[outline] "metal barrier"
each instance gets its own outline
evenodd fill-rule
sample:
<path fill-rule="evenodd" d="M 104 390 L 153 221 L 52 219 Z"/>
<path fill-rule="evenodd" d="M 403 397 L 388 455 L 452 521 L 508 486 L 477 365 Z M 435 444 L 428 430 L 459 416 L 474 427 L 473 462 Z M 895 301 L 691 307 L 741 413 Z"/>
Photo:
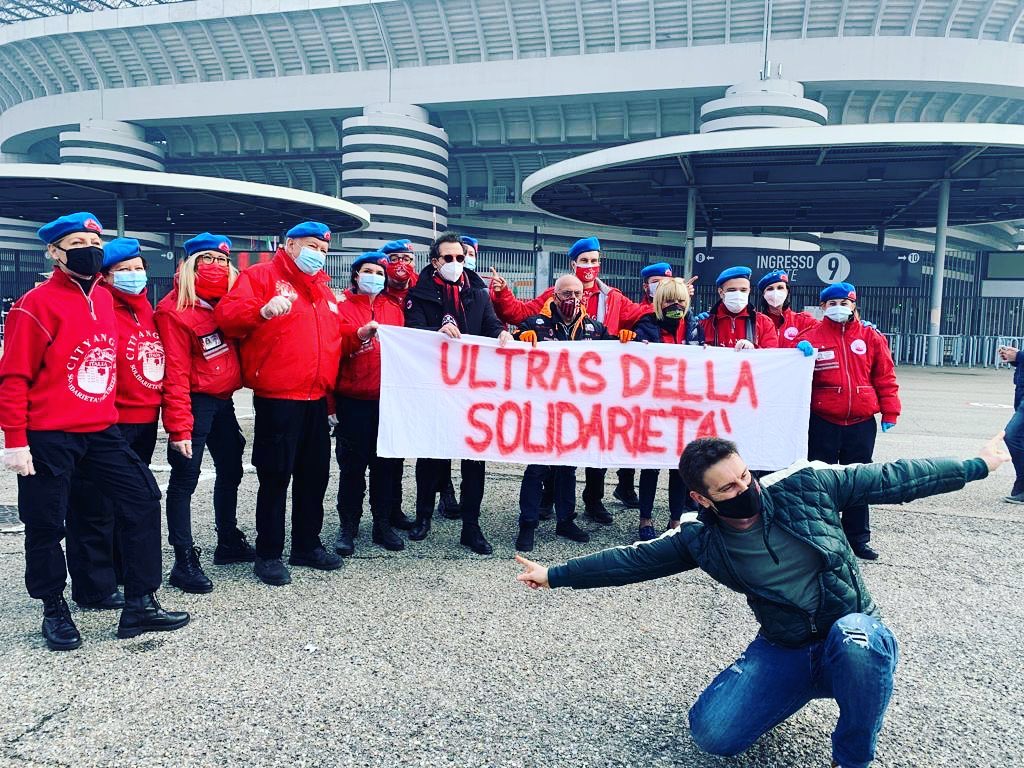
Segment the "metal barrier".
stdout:
<path fill-rule="evenodd" d="M 1014 336 L 967 336 L 951 334 L 937 335 L 914 333 L 903 334 L 891 333 L 883 333 L 889 344 L 893 359 L 897 365 L 926 366 L 930 346 L 934 343 L 939 343 L 941 352 L 937 367 L 996 368 L 1008 366 L 998 356 L 999 346 L 1010 346 L 1024 350 L 1024 337 Z"/>

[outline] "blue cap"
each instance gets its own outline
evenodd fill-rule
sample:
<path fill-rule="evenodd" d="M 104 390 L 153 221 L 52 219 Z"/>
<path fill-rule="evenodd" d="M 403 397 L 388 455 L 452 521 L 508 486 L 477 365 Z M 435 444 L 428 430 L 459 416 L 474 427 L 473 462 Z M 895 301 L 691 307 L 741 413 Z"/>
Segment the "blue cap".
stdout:
<path fill-rule="evenodd" d="M 647 280 L 648 278 L 657 276 L 662 277 L 673 277 L 671 266 L 665 262 L 659 262 L 647 266 L 642 269 L 640 275 L 642 280 Z"/>
<path fill-rule="evenodd" d="M 766 274 L 758 281 L 757 286 L 758 291 L 762 292 L 770 285 L 781 282 L 789 284 L 789 277 L 786 271 L 779 269 L 770 272 Z"/>
<path fill-rule="evenodd" d="M 88 212 L 80 212 L 66 215 L 48 223 L 38 229 L 37 234 L 40 239 L 48 245 L 56 242 L 68 235 L 80 232 L 90 232 L 102 233 L 102 227 L 95 215 Z"/>
<path fill-rule="evenodd" d="M 190 257 L 198 252 L 205 251 L 219 251 L 225 254 L 230 255 L 232 244 L 231 240 L 227 236 L 213 234 L 208 232 L 204 232 L 185 242 L 184 247 L 186 255 Z"/>
<path fill-rule="evenodd" d="M 465 245 L 472 247 L 475 251 L 478 250 L 478 246 L 479 242 L 477 239 L 467 235 L 462 235 L 464 236 L 460 236 L 460 242 Z"/>
<path fill-rule="evenodd" d="M 726 269 L 721 272 L 716 279 L 716 287 L 720 287 L 727 281 L 738 278 L 744 278 L 749 280 L 752 274 L 752 270 L 748 267 L 742 266 L 734 266 Z"/>
<path fill-rule="evenodd" d="M 361 267 L 366 264 L 378 264 L 386 269 L 388 262 L 388 257 L 385 253 L 378 251 L 372 252 L 365 252 L 356 259 L 354 261 L 351 269 L 353 273 L 358 272 Z"/>
<path fill-rule="evenodd" d="M 855 285 L 845 282 L 840 282 L 828 286 L 822 290 L 819 297 L 821 303 L 834 299 L 849 299 L 855 302 L 857 298 Z"/>
<path fill-rule="evenodd" d="M 329 243 L 331 239 L 331 233 L 328 227 L 321 222 L 309 221 L 298 224 L 287 231 L 286 237 L 291 238 L 314 237 L 323 241 Z"/>
<path fill-rule="evenodd" d="M 104 254 L 101 269 L 106 270 L 117 264 L 130 259 L 136 258 L 141 256 L 140 242 L 137 239 L 120 237 L 110 241 L 104 245 L 103 250 Z"/>
<path fill-rule="evenodd" d="M 387 242 L 380 248 L 380 253 L 387 255 L 394 253 L 412 253 L 414 250 L 412 242 L 408 239 L 400 239 Z"/>
<path fill-rule="evenodd" d="M 569 260 L 573 260 L 583 253 L 594 251 L 600 252 L 601 248 L 599 240 L 595 237 L 588 237 L 576 241 L 569 250 L 568 255 Z"/>

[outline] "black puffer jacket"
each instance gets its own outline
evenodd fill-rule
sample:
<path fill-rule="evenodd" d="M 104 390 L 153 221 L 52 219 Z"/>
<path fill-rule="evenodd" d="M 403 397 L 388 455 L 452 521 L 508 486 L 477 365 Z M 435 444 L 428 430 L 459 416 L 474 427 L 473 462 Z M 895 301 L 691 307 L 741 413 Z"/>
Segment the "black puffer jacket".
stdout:
<path fill-rule="evenodd" d="M 538 341 L 567 341 L 590 340 L 607 340 L 615 338 L 609 335 L 604 325 L 598 321 L 585 315 L 578 317 L 578 322 L 568 324 L 560 319 L 553 307 L 553 299 L 549 299 L 542 308 L 540 313 L 528 317 L 521 322 L 515 332 L 516 338 L 520 338 L 521 334 L 528 331 L 535 331 Z"/>
<path fill-rule="evenodd" d="M 482 280 L 473 273 L 466 271 L 460 297 L 465 317 L 464 327 L 459 327 L 460 333 L 495 338 L 503 331 L 508 329 L 497 319 L 492 303 Z M 435 331 L 441 328 L 443 315 L 441 287 L 434 280 L 435 270 L 429 264 L 419 275 L 417 283 L 408 293 L 405 308 L 405 326 L 413 328 Z"/>
<path fill-rule="evenodd" d="M 744 594 L 760 625 L 760 633 L 771 642 L 788 647 L 800 647 L 824 638 L 835 621 L 849 613 L 878 613 L 841 526 L 840 509 L 861 503 L 880 504 L 901 503 L 962 488 L 966 482 L 986 477 L 989 471 L 982 460 L 921 459 L 842 467 L 806 463 L 763 479 L 763 512 L 766 543 L 770 528 L 776 525 L 817 550 L 821 556 L 819 606 L 811 613 L 771 592 L 741 581 L 732 564 L 713 514 L 708 514 L 652 541 L 606 550 L 549 569 L 550 587 L 587 588 L 624 585 L 700 568 L 731 590 Z"/>

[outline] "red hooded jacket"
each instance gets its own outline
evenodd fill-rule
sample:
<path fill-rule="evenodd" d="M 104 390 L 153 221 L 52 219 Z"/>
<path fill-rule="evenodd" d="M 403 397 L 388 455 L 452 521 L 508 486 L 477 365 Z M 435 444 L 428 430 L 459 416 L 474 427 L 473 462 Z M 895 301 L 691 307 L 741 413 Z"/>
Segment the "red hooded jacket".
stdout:
<path fill-rule="evenodd" d="M 191 392 L 201 393 L 227 400 L 241 387 L 241 372 L 235 340 L 226 338 L 217 326 L 212 305 L 199 298 L 192 308 L 177 309 L 178 292 L 176 287 L 159 302 L 154 318 L 165 349 L 166 361 L 163 392 L 163 425 L 173 442 L 192 439 L 193 418 L 191 406 Z"/>
<path fill-rule="evenodd" d="M 825 317 L 820 324 L 801 333 L 796 341 L 808 340 L 817 351 L 812 387 L 811 412 L 834 424 L 847 425 L 863 422 L 881 412 L 883 421 L 895 423 L 901 411 L 894 365 L 885 337 L 876 330 L 864 327 L 858 319 L 852 319 L 845 323 L 837 323 Z"/>
<path fill-rule="evenodd" d="M 47 281 L 26 293 L 13 306 L 6 321 L 3 355 L 0 359 L 0 427 L 4 430 L 6 448 L 27 447 L 27 430 L 84 433 L 101 431 L 115 424 L 118 418 L 115 400 L 117 353 L 117 323 L 110 293 L 93 285 L 87 294 L 80 285 L 57 268 Z"/>
<path fill-rule="evenodd" d="M 243 383 L 259 397 L 292 400 L 316 400 L 324 397 L 334 388 L 341 356 L 357 349 L 361 344 L 357 336 L 357 328 L 340 320 L 337 299 L 329 287 L 329 276 L 321 270 L 312 276 L 306 275 L 283 249 L 279 248 L 272 261 L 251 266 L 242 272 L 231 289 L 215 308 L 216 323 L 227 335 L 240 340 L 239 344 Z M 292 302 L 289 313 L 266 320 L 261 315 L 261 308 L 275 295 L 287 296 Z"/>
<path fill-rule="evenodd" d="M 780 316 L 769 312 L 762 313 L 771 320 L 777 331 L 779 348 L 794 348 L 799 334 L 817 326 L 820 321 L 806 312 L 796 312 L 790 308 L 786 308 Z"/>
<path fill-rule="evenodd" d="M 731 348 L 741 339 L 752 340 L 756 348 L 777 348 L 778 338 L 775 326 L 762 312 L 755 313 L 756 320 L 753 333 L 748 327 L 751 310 L 749 306 L 734 315 L 728 311 L 720 300 L 712 309 L 709 316 L 702 321 L 706 345 Z"/>
<path fill-rule="evenodd" d="M 629 299 L 620 291 L 598 280 L 595 284 L 595 289 L 584 293 L 585 307 L 588 315 L 604 324 L 609 334 L 617 335 L 620 330 L 631 329 L 640 318 L 652 311 L 650 305 L 637 304 Z M 508 287 L 496 293 L 492 290 L 490 294 L 498 319 L 505 323 L 518 325 L 528 317 L 539 314 L 547 302 L 554 294 L 554 288 L 550 287 L 534 299 L 526 301 L 516 298 Z"/>
<path fill-rule="evenodd" d="M 137 295 L 111 288 L 101 281 L 98 289 L 109 291 L 112 297 L 118 331 L 116 402 L 119 423 L 132 424 L 149 424 L 157 421 L 162 398 L 162 385 L 165 369 L 165 352 L 154 321 L 154 312 L 148 300 L 146 290 Z"/>
<path fill-rule="evenodd" d="M 375 400 L 380 399 L 381 368 L 379 339 L 374 337 L 342 357 L 335 388 L 338 395 L 361 400 Z M 387 293 L 372 297 L 349 290 L 345 291 L 339 302 L 339 312 L 342 322 L 349 323 L 355 327 L 360 327 L 375 319 L 379 324 L 403 327 L 405 323 L 403 308 Z"/>

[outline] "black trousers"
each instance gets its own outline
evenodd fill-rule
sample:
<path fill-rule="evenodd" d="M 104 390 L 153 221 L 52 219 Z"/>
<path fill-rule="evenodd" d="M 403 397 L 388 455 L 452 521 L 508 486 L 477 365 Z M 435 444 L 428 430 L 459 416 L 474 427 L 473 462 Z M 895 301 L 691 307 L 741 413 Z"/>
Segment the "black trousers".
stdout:
<path fill-rule="evenodd" d="M 451 461 L 443 459 L 431 459 L 419 458 L 416 464 L 416 477 L 417 495 L 416 508 L 417 516 L 430 516 L 432 512 L 436 497 L 451 476 Z M 463 459 L 461 463 L 461 473 L 460 494 L 463 526 L 478 524 L 484 489 L 485 462 Z"/>
<path fill-rule="evenodd" d="M 66 536 L 65 547 L 67 566 L 72 582 L 72 598 L 77 602 L 97 602 L 113 594 L 119 583 L 123 583 L 123 559 L 121 553 L 121 532 L 117 525 L 118 515 L 114 507 L 115 502 L 103 494 L 91 478 L 79 471 L 72 476 L 66 520 Z M 118 424 L 125 441 L 147 467 L 151 462 L 157 437 L 157 422 L 138 424 Z"/>
<path fill-rule="evenodd" d="M 116 516 L 116 526 L 121 532 L 126 597 L 140 597 L 159 588 L 161 580 L 160 517 L 160 491 L 149 468 L 129 446 L 118 427 L 114 426 L 100 432 L 80 433 L 53 431 L 28 431 L 28 440 L 37 474 L 18 478 L 20 518 L 25 525 L 26 586 L 31 597 L 39 599 L 63 592 L 67 576 L 65 556 L 60 544 L 65 535 L 65 527 L 73 475 L 79 473 L 90 478 L 102 494 L 114 502 L 107 510 Z"/>
<path fill-rule="evenodd" d="M 331 451 L 326 399 L 303 401 L 254 397 L 254 439 L 252 457 L 259 481 L 256 508 L 256 551 L 258 556 L 265 559 L 281 558 L 284 549 L 286 504 L 289 485 L 292 489 L 292 552 L 307 552 L 319 546 L 324 513 L 323 503 L 329 479 Z"/>
<path fill-rule="evenodd" d="M 668 496 L 670 521 L 679 521 L 684 511 L 695 511 L 696 503 L 689 497 L 689 490 L 684 483 L 677 469 L 670 469 L 669 474 L 669 485 Z M 639 518 L 644 519 L 652 519 L 659 474 L 659 469 L 644 469 L 640 471 L 639 494 Z"/>
<path fill-rule="evenodd" d="M 604 497 L 607 468 L 586 468 L 584 490 L 582 495 L 585 506 L 591 508 L 602 502 Z M 635 481 L 635 468 L 617 469 L 618 485 L 633 488 Z"/>
<path fill-rule="evenodd" d="M 362 514 L 364 497 L 367 489 L 366 473 L 369 468 L 370 509 L 374 518 L 388 519 L 393 505 L 392 498 L 396 465 L 400 484 L 401 480 L 401 459 L 379 458 L 376 453 L 379 418 L 379 401 L 354 399 L 338 396 L 336 403 L 338 423 L 335 431 L 336 441 L 336 456 L 340 470 L 337 509 L 341 520 L 349 519 L 357 523 Z"/>
<path fill-rule="evenodd" d="M 874 418 L 852 425 L 837 425 L 811 413 L 809 426 L 808 459 L 839 465 L 871 462 L 877 431 L 877 424 Z M 849 541 L 853 544 L 867 543 L 870 539 L 869 507 L 866 503 L 842 509 L 842 525 Z"/>
<path fill-rule="evenodd" d="M 543 503 L 543 487 L 545 479 L 548 479 L 553 495 L 556 517 L 559 522 L 575 519 L 576 515 L 575 509 L 576 501 L 576 467 L 564 466 L 528 465 L 522 478 L 519 501 L 520 511 L 519 526 L 536 527 L 539 521 L 540 508 Z"/>
<path fill-rule="evenodd" d="M 243 476 L 243 461 L 245 441 L 238 423 L 231 398 L 223 399 L 200 393 L 191 393 L 191 407 L 193 418 L 192 441 L 192 459 L 188 458 L 168 445 L 168 459 L 171 469 L 166 496 L 166 512 L 169 543 L 175 547 L 191 547 L 193 543 L 191 516 L 191 500 L 199 480 L 205 450 L 209 449 L 216 471 L 213 494 L 215 525 L 219 536 L 231 537 L 237 529 L 237 495 Z"/>

